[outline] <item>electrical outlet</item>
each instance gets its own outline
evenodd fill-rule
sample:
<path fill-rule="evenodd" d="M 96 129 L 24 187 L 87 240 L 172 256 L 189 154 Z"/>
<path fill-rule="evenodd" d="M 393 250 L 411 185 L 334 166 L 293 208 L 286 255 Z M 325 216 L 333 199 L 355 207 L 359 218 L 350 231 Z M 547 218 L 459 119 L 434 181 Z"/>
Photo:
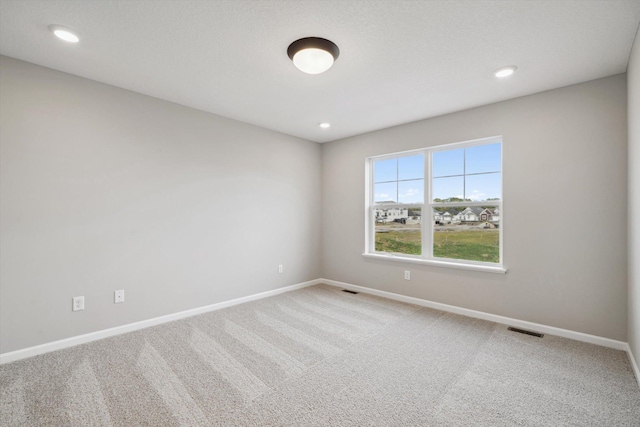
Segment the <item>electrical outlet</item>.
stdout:
<path fill-rule="evenodd" d="M 123 303 L 124 301 L 124 290 L 116 290 L 114 293 L 114 303 Z"/>
<path fill-rule="evenodd" d="M 77 311 L 84 310 L 84 296 L 80 296 L 78 297 L 74 297 L 72 301 L 73 301 L 72 307 L 72 311 Z"/>
<path fill-rule="evenodd" d="M 278 273 L 281 274 L 283 273 L 283 265 L 278 265 Z"/>
<path fill-rule="evenodd" d="M 404 279 L 407 280 L 411 280 L 411 272 L 409 270 L 405 270 L 404 273 Z"/>

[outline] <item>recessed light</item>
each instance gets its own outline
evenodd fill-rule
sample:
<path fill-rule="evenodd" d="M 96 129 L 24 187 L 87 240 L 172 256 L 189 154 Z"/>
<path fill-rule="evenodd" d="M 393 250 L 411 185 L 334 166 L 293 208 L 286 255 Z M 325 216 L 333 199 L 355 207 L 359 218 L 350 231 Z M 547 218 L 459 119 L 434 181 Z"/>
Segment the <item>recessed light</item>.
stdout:
<path fill-rule="evenodd" d="M 504 78 L 510 76 L 517 70 L 517 66 L 508 66 L 500 68 L 494 72 L 494 75 L 499 78 Z"/>
<path fill-rule="evenodd" d="M 319 74 L 329 69 L 337 59 L 339 55 L 339 49 L 334 43 L 326 39 L 314 37 L 308 37 L 297 40 L 290 44 L 287 50 L 288 55 L 296 67 L 302 71 L 309 74 Z"/>
<path fill-rule="evenodd" d="M 319 124 L 319 127 L 325 129 L 329 128 L 331 126 L 330 123 L 326 122 L 324 122 Z"/>
<path fill-rule="evenodd" d="M 49 30 L 53 32 L 53 34 L 62 40 L 71 43 L 79 43 L 79 38 L 74 31 L 66 27 L 58 25 L 49 25 Z"/>

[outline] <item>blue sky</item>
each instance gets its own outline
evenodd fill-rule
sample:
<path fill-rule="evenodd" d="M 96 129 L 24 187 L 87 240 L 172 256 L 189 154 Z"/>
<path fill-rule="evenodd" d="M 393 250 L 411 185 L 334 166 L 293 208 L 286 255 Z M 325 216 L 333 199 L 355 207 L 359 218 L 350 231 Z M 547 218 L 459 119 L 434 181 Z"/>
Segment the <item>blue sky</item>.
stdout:
<path fill-rule="evenodd" d="M 437 151 L 433 153 L 433 198 L 445 199 L 451 197 L 467 198 L 477 202 L 491 198 L 501 198 L 501 154 L 500 143 L 483 145 L 444 151 Z M 424 191 L 424 154 L 392 159 L 374 161 L 375 202 L 394 201 L 401 203 L 422 203 Z"/>

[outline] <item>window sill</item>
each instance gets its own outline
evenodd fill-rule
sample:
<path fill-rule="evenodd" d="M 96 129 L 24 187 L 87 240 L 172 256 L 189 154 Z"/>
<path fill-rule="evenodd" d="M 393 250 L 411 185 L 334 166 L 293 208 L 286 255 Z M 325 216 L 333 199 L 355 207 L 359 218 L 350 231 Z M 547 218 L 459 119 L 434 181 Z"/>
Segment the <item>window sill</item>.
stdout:
<path fill-rule="evenodd" d="M 363 253 L 362 256 L 366 258 L 390 261 L 410 263 L 435 266 L 458 269 L 478 271 L 500 274 L 505 274 L 508 270 L 502 266 L 495 266 L 470 264 L 446 261 L 422 259 L 416 258 L 405 257 L 392 254 L 381 254 Z"/>

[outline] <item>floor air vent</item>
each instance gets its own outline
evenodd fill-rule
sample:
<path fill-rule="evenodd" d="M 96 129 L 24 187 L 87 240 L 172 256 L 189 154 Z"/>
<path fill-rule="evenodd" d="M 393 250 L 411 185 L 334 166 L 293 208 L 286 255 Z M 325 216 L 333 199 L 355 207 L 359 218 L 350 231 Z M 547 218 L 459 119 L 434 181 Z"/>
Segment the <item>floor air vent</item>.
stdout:
<path fill-rule="evenodd" d="M 349 290 L 343 289 L 342 291 L 347 293 L 354 294 L 358 294 L 359 292 Z"/>
<path fill-rule="evenodd" d="M 529 331 L 517 328 L 512 327 L 508 327 L 508 330 L 524 334 L 537 337 L 542 338 L 544 335 L 540 333 Z"/>

